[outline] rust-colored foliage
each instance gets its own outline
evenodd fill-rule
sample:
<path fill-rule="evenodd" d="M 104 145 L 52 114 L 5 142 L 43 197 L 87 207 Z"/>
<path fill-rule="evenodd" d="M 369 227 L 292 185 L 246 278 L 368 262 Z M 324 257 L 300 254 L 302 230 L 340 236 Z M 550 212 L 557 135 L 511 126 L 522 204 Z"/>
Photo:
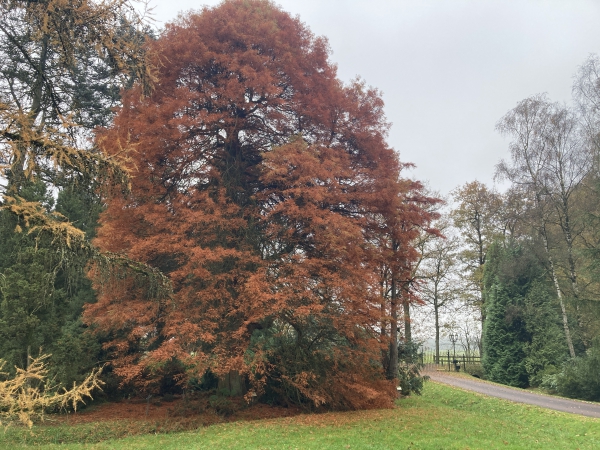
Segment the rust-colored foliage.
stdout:
<path fill-rule="evenodd" d="M 97 244 L 105 251 L 119 252 L 162 270 L 173 282 L 174 295 L 170 301 L 148 301 L 142 287 L 126 280 L 102 285 L 98 303 L 88 306 L 84 318 L 111 337 L 106 347 L 114 352 L 114 369 L 125 380 L 150 389 L 152 380 L 178 360 L 188 376 L 200 376 L 209 370 L 223 379 L 235 372 L 245 375 L 252 390 L 288 401 L 330 408 L 359 408 L 390 405 L 395 392 L 378 362 L 383 343 L 380 336 L 381 304 L 377 288 L 379 251 L 372 237 L 372 224 L 385 214 L 394 217 L 395 223 L 414 227 L 428 220 L 409 196 L 418 193 L 419 186 L 399 179 L 401 165 L 385 141 L 387 126 L 379 93 L 357 81 L 346 87 L 336 78 L 336 67 L 329 62 L 327 41 L 313 36 L 304 25 L 267 1 L 229 1 L 195 14 L 178 18 L 155 44 L 155 52 L 163 57 L 153 95 L 142 99 L 138 87 L 126 93 L 114 125 L 98 134 L 106 149 L 117 154 L 123 142 L 132 142 L 137 150 L 132 155 L 132 195 L 113 198 L 103 216 Z M 404 266 L 416 255 L 410 245 L 413 234 L 400 232 Z"/>

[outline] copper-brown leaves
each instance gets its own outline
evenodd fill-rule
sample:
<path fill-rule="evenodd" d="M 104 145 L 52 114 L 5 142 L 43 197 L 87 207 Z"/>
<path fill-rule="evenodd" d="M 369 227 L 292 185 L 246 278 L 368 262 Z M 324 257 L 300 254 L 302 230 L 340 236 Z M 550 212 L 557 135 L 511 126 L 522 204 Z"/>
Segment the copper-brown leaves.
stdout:
<path fill-rule="evenodd" d="M 327 43 L 268 1 L 230 1 L 171 23 L 154 47 L 165 56 L 154 94 L 143 100 L 135 90 L 125 94 L 124 105 L 111 128 L 101 133 L 109 155 L 120 150 L 110 143 L 129 139 L 137 148 L 131 155 L 132 191 L 128 198 L 112 198 L 104 215 L 97 243 L 106 250 L 122 252 L 162 270 L 174 284 L 173 304 L 160 310 L 142 306 L 148 301 L 127 285 L 102 294 L 97 304 L 87 309 L 86 320 L 113 333 L 114 364 L 125 379 L 145 383 L 159 362 L 177 358 L 196 378 L 208 370 L 225 378 L 232 371 L 246 375 L 255 393 L 276 392 L 284 402 L 298 402 L 316 407 L 356 408 L 388 404 L 393 392 L 376 362 L 387 343 L 379 340 L 377 331 L 381 318 L 377 286 L 376 243 L 370 228 L 384 213 L 397 224 L 424 220 L 416 215 L 391 216 L 403 213 L 404 195 L 420 188 L 399 181 L 400 163 L 385 141 L 387 126 L 378 92 L 359 82 L 345 88 L 335 77 L 335 66 L 328 62 Z M 404 252 L 404 263 L 409 264 L 415 253 Z M 408 248 L 413 234 L 404 239 Z"/>

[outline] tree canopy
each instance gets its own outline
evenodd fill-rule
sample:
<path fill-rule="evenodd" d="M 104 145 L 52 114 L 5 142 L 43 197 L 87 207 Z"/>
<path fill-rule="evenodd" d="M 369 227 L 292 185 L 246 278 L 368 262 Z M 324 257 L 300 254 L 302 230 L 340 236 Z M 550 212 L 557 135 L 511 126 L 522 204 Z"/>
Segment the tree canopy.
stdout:
<path fill-rule="evenodd" d="M 120 89 L 137 81 L 146 93 L 150 91 L 153 72 L 146 59 L 146 25 L 132 2 L 117 0 L 7 0 L 0 3 L 0 306 L 0 358 L 7 362 L 9 370 L 26 369 L 32 356 L 41 351 L 52 353 L 49 370 L 55 382 L 69 385 L 98 363 L 99 343 L 87 333 L 81 319 L 82 303 L 94 301 L 94 295 L 85 268 L 91 256 L 107 267 L 116 263 L 122 268 L 134 264 L 114 255 L 101 254 L 88 242 L 95 232 L 97 214 L 102 208 L 101 188 L 127 190 L 128 174 L 120 156 L 107 156 L 93 139 L 93 127 L 111 124 L 113 109 L 120 101 Z"/>
<path fill-rule="evenodd" d="M 337 79 L 326 39 L 314 36 L 306 26 L 270 2 L 233 0 L 179 18 L 150 46 L 158 71 L 153 93 L 145 98 L 140 84 L 127 91 L 113 124 L 96 135 L 109 158 L 119 156 L 128 142 L 135 150 L 130 152 L 131 195 L 111 197 L 95 242 L 104 250 L 120 253 L 158 269 L 169 276 L 174 290 L 171 299 L 149 300 L 135 280 L 98 283 L 99 301 L 86 307 L 85 320 L 110 337 L 105 347 L 113 353 L 115 370 L 125 381 L 151 389 L 156 378 L 169 374 L 189 380 L 212 372 L 232 391 L 244 391 L 248 380 L 250 391 L 305 405 L 347 408 L 388 405 L 394 395 L 393 385 L 386 380 L 380 357 L 390 342 L 380 332 L 389 326 L 394 307 L 381 298 L 380 250 L 373 230 L 392 230 L 395 276 L 405 276 L 417 255 L 411 242 L 432 218 L 423 208 L 434 200 L 422 194 L 420 184 L 400 178 L 402 165 L 386 141 L 388 127 L 379 93 L 358 79 L 346 86 Z"/>
<path fill-rule="evenodd" d="M 30 226 L 49 232 L 69 245 L 73 240 L 84 242 L 82 233 L 67 224 L 57 214 L 46 214 L 39 204 L 22 199 L 21 192 L 27 182 L 42 181 L 48 185 L 56 187 L 76 178 L 106 179 L 121 184 L 127 185 L 127 174 L 118 156 L 107 157 L 97 146 L 91 145 L 91 129 L 98 125 L 106 125 L 110 122 L 111 110 L 119 101 L 119 88 L 137 78 L 148 92 L 153 77 L 151 67 L 146 63 L 142 20 L 131 4 L 125 1 L 109 0 L 104 1 L 84 0 L 73 1 L 55 0 L 40 1 L 8 0 L 0 4 L 0 168 L 4 179 L 0 180 L 1 208 L 21 217 L 19 226 Z"/>

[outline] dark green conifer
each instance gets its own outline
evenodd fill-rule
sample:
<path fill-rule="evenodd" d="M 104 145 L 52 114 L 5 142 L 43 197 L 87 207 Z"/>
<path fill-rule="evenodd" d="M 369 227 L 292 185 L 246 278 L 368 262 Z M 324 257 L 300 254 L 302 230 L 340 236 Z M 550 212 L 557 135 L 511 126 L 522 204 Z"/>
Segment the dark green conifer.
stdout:
<path fill-rule="evenodd" d="M 66 253 L 54 247 L 49 236 L 31 233 L 26 229 L 16 232 L 18 222 L 16 217 L 7 211 L 0 211 L 0 357 L 8 362 L 7 368 L 27 367 L 29 356 L 36 357 L 41 353 L 53 354 L 48 364 L 56 380 L 64 385 L 69 385 L 78 380 L 95 365 L 100 347 L 96 339 L 86 333 L 80 318 L 84 304 L 95 300 L 90 281 L 85 276 L 87 255 L 74 252 Z M 56 204 L 56 210 L 90 234 L 94 233 L 100 203 L 89 190 L 69 187 L 60 192 Z M 39 201 L 49 211 L 53 208 L 54 200 L 48 193 L 43 182 L 27 183 L 21 193 L 27 201 Z"/>
<path fill-rule="evenodd" d="M 521 387 L 539 384 L 544 373 L 560 365 L 567 355 L 561 328 L 556 302 L 550 282 L 543 266 L 536 257 L 533 248 L 534 243 L 519 243 L 511 242 L 503 244 L 496 243 L 490 250 L 484 274 L 484 286 L 487 302 L 487 315 L 483 331 L 484 343 L 483 366 L 488 379 L 504 384 Z"/>

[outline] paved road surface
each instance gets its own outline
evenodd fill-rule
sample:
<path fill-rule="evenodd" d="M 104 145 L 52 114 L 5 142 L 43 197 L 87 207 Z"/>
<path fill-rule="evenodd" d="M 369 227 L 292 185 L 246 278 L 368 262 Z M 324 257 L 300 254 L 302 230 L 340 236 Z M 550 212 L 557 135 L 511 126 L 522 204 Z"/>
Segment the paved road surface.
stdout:
<path fill-rule="evenodd" d="M 542 395 L 526 391 L 518 388 L 504 387 L 480 381 L 475 378 L 465 378 L 442 372 L 427 371 L 423 375 L 429 375 L 432 380 L 490 396 L 496 397 L 512 401 L 534 405 L 550 409 L 597 418 L 600 418 L 600 403 L 591 403 L 580 401 Z"/>

